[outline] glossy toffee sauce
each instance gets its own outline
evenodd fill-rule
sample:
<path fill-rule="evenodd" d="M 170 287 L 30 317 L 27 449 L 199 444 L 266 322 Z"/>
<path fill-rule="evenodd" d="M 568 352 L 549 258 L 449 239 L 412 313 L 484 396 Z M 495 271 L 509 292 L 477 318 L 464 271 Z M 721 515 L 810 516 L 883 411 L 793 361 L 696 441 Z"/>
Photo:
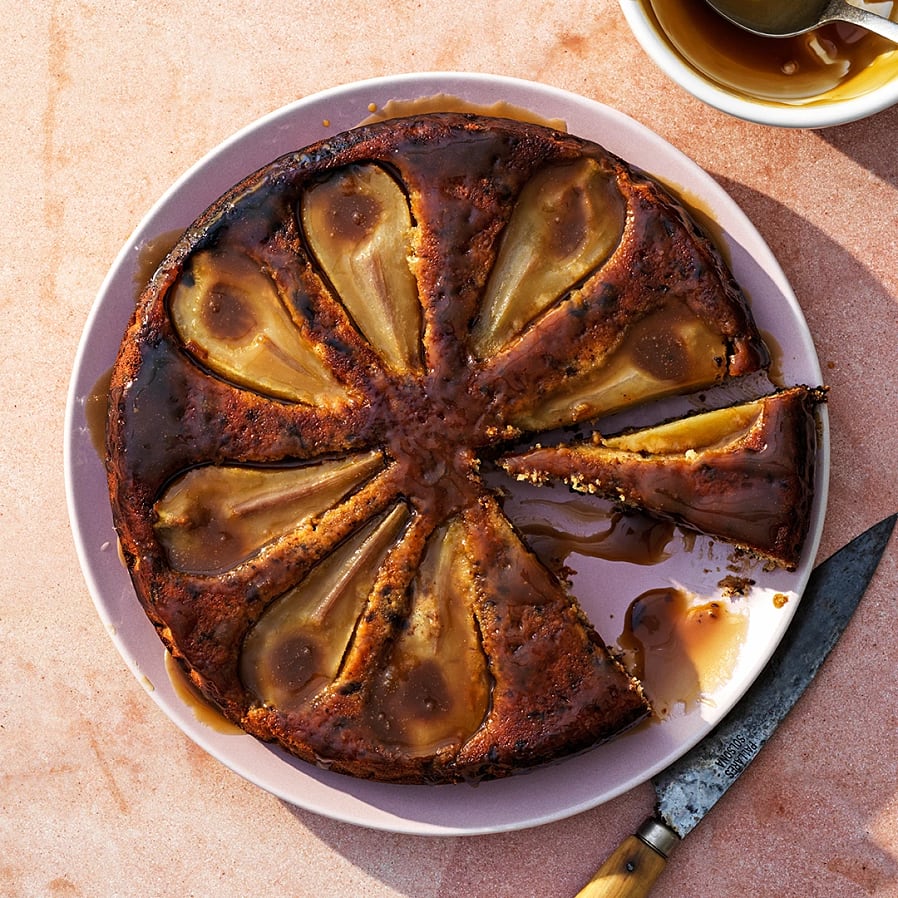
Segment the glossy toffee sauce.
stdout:
<path fill-rule="evenodd" d="M 661 33 L 684 59 L 702 74 L 735 93 L 779 104 L 799 105 L 843 99 L 862 94 L 898 75 L 898 56 L 892 43 L 859 27 L 845 23 L 831 23 L 805 34 L 789 38 L 771 38 L 754 35 L 729 22 L 710 8 L 703 0 L 643 0 L 647 12 L 655 18 Z M 890 16 L 896 17 L 895 3 Z M 883 60 L 872 65 L 881 56 Z"/>
<path fill-rule="evenodd" d="M 616 642 L 624 665 L 643 685 L 654 710 L 651 721 L 660 721 L 679 709 L 686 712 L 709 700 L 708 696 L 726 682 L 732 673 L 748 628 L 748 607 L 724 598 L 705 601 L 682 589 L 660 586 L 642 593 L 627 606 L 623 631 Z M 590 497 L 515 500 L 513 496 L 503 506 L 529 545 L 546 566 L 559 571 L 571 554 L 647 566 L 662 563 L 670 554 L 668 547 L 676 529 L 673 524 L 638 514 L 623 514 L 601 500 Z M 693 539 L 684 539 L 684 551 L 691 551 Z"/>
<path fill-rule="evenodd" d="M 732 674 L 747 630 L 748 616 L 726 601 L 717 600 L 698 603 L 684 590 L 672 587 L 649 590 L 636 598 L 627 609 L 624 629 L 618 640 L 627 667 L 642 683 L 657 718 L 664 718 L 680 707 L 688 711 L 707 699 L 707 695 L 726 682 Z"/>
<path fill-rule="evenodd" d="M 108 410 L 108 396 L 112 372 L 111 368 L 102 373 L 84 400 L 84 417 L 93 448 L 101 460 L 105 459 L 106 451 L 105 444 L 106 422 Z"/>
<path fill-rule="evenodd" d="M 189 681 L 169 652 L 165 650 L 164 659 L 164 666 L 174 691 L 178 698 L 191 709 L 197 721 L 208 727 L 216 732 L 227 735 L 241 735 L 244 731 L 235 724 L 226 719 Z"/>
<path fill-rule="evenodd" d="M 559 569 L 571 554 L 647 566 L 658 564 L 670 556 L 668 548 L 676 527 L 670 522 L 635 513 L 624 513 L 597 499 L 570 495 L 565 489 L 565 497 L 547 498 L 517 498 L 513 491 L 502 507 L 535 554 L 550 568 Z M 544 493 L 561 492 L 550 487 L 539 487 Z"/>

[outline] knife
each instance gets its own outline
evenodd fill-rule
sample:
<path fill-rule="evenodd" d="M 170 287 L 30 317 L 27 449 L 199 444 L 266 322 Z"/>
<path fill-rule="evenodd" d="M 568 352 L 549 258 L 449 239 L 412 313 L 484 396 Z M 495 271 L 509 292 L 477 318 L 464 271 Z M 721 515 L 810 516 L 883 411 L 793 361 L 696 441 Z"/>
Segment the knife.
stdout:
<path fill-rule="evenodd" d="M 720 724 L 690 751 L 652 779 L 657 798 L 655 813 L 622 843 L 575 898 L 639 898 L 648 894 L 676 846 L 704 817 L 756 756 L 812 680 L 851 619 L 875 571 L 894 528 L 898 514 L 893 514 L 858 536 L 812 571 L 795 615 L 785 635 L 760 676 Z"/>

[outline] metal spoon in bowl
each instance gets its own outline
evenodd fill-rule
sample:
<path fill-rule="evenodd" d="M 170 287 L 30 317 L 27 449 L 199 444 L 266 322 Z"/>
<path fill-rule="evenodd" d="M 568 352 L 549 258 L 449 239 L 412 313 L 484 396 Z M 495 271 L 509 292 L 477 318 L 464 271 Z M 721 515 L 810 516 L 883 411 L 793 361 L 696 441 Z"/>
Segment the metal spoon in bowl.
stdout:
<path fill-rule="evenodd" d="M 898 23 L 869 11 L 852 5 L 844 0 L 765 0 L 705 0 L 709 5 L 730 21 L 748 31 L 761 35 L 773 37 L 788 37 L 803 33 L 832 21 L 843 21 L 862 27 L 898 44 Z"/>

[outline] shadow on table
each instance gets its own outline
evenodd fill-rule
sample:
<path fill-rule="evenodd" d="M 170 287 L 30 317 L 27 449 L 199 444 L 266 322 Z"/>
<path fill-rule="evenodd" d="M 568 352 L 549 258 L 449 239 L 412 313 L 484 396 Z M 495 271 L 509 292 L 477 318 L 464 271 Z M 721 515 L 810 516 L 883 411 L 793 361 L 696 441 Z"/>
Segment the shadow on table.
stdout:
<path fill-rule="evenodd" d="M 898 131 L 898 106 L 894 106 L 870 118 L 836 127 L 821 129 L 816 132 L 823 140 L 893 187 L 898 188 L 898 147 L 895 142 Z"/>
<path fill-rule="evenodd" d="M 797 212 L 771 196 L 728 178 L 715 175 L 715 179 L 740 205 L 771 248 L 792 287 L 807 322 L 818 355 L 825 384 L 831 388 L 828 401 L 832 447 L 832 471 L 839 474 L 831 478 L 828 518 L 836 522 L 853 518 L 861 496 L 880 495 L 881 507 L 867 509 L 871 521 L 894 511 L 895 487 L 891 450 L 898 421 L 898 409 L 890 402 L 883 403 L 883 391 L 871 388 L 871 377 L 887 391 L 892 388 L 898 365 L 898 300 L 886 283 L 835 236 L 830 236 Z M 858 233 L 892 246 L 895 222 L 867 222 L 858 214 Z M 825 554 L 838 548 L 838 526 L 825 528 L 821 552 Z M 898 155 L 892 147 L 880 167 L 883 177 L 895 178 Z M 859 154 L 859 140 L 839 138 Z M 882 271 L 894 272 L 894 262 L 885 259 Z M 867 481 L 878 482 L 882 487 L 872 491 Z"/>
<path fill-rule="evenodd" d="M 567 819 L 532 828 L 495 834 L 459 836 L 419 836 L 376 831 L 329 819 L 284 803 L 285 809 L 307 829 L 359 871 L 362 878 L 374 880 L 384 885 L 385 893 L 417 898 L 442 898 L 446 896 L 470 896 L 474 898 L 506 898 L 546 894 L 562 896 L 576 894 L 618 842 L 641 823 L 651 807 L 651 791 L 647 784 L 603 805 Z"/>
<path fill-rule="evenodd" d="M 830 236 L 806 218 L 775 198 L 731 179 L 712 173 L 717 181 L 743 209 L 774 253 L 797 297 L 816 342 L 818 338 L 834 342 L 839 355 L 870 348 L 869 338 L 877 339 L 887 326 L 893 334 L 898 321 L 898 304 L 886 285 L 842 243 Z M 893 180 L 898 189 L 898 153 L 893 146 L 879 164 L 874 151 L 861 153 L 860 142 L 839 136 L 847 152 L 851 152 L 860 164 L 867 164 L 885 180 Z M 858 213 L 858 234 L 862 236 L 878 229 L 892 233 L 895 222 L 868 222 Z M 822 363 L 826 362 L 825 347 L 817 343 Z M 826 139 L 832 140 L 837 129 L 831 129 Z M 847 202 L 862 202 L 863 198 L 847 198 Z M 846 337 L 857 337 L 856 342 L 846 343 Z M 853 334 L 842 330 L 847 325 L 852 326 Z M 895 270 L 890 262 L 886 270 Z"/>

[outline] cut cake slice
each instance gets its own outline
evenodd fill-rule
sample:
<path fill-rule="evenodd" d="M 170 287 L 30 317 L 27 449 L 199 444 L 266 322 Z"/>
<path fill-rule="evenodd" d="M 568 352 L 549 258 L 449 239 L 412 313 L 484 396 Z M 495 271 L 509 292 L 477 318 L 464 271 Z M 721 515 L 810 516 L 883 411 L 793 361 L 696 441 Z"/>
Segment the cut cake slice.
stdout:
<path fill-rule="evenodd" d="M 683 526 L 726 541 L 792 571 L 797 566 L 809 526 L 815 467 L 817 426 L 813 408 L 825 399 L 824 389 L 798 386 L 747 402 L 608 437 L 595 433 L 586 440 L 507 455 L 500 460 L 501 467 L 517 479 L 540 483 L 559 479 L 578 492 L 595 494 L 632 508 L 670 519 Z"/>

